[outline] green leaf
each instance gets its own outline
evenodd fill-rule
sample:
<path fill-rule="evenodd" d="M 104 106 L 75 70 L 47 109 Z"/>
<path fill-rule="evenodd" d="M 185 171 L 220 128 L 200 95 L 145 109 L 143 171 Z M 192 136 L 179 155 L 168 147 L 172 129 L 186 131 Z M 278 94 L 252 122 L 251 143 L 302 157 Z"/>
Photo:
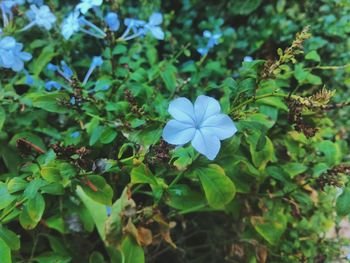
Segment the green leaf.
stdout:
<path fill-rule="evenodd" d="M 0 258 L 2 263 L 12 263 L 11 254 L 10 248 L 9 247 L 6 243 L 1 237 L 0 240 Z"/>
<path fill-rule="evenodd" d="M 105 222 L 107 218 L 106 207 L 106 206 L 99 203 L 90 198 L 83 190 L 80 186 L 77 186 L 76 192 L 78 196 L 82 201 L 85 206 L 88 210 L 90 214 L 93 219 L 96 226 L 99 234 L 102 240 L 106 239 L 105 238 Z"/>
<path fill-rule="evenodd" d="M 69 96 L 67 94 L 63 93 L 45 93 L 47 94 L 39 93 L 31 93 L 24 98 L 24 103 L 25 103 L 30 106 L 37 107 L 49 112 L 60 113 L 65 113 L 69 111 L 67 107 L 61 105 L 60 102 L 67 101 L 69 100 Z"/>
<path fill-rule="evenodd" d="M 19 217 L 19 221 L 21 225 L 24 229 L 30 230 L 35 228 L 38 223 L 38 222 L 32 219 L 29 215 L 28 211 L 25 206 L 25 208 L 22 211 Z"/>
<path fill-rule="evenodd" d="M 57 215 L 55 215 L 51 217 L 46 219 L 45 222 L 48 227 L 56 230 L 63 234 L 67 232 L 66 230 L 65 223 L 62 217 L 56 214 Z"/>
<path fill-rule="evenodd" d="M 113 196 L 113 189 L 107 184 L 105 179 L 101 176 L 95 175 L 90 175 L 83 179 L 86 183 L 82 185 L 82 187 L 85 193 L 91 198 L 95 201 L 105 205 L 111 205 L 111 203 Z"/>
<path fill-rule="evenodd" d="M 20 240 L 18 235 L 12 231 L 0 225 L 0 239 L 2 239 L 8 246 L 11 250 L 18 251 L 20 248 Z"/>
<path fill-rule="evenodd" d="M 45 47 L 40 54 L 34 61 L 31 65 L 32 65 L 32 72 L 34 76 L 38 76 L 52 59 L 56 56 L 53 45 L 49 45 Z"/>
<path fill-rule="evenodd" d="M 251 135 L 247 135 L 247 140 L 250 146 L 250 151 L 252 158 L 253 163 L 259 170 L 264 169 L 269 162 L 275 160 L 274 147 L 270 139 L 266 136 L 266 142 L 264 146 L 258 151 L 256 150 L 259 142 L 259 138 L 261 137 L 257 131 L 256 133 L 255 133 Z"/>
<path fill-rule="evenodd" d="M 100 142 L 103 144 L 108 144 L 112 142 L 116 137 L 117 136 L 117 132 L 113 129 L 109 127 L 107 127 L 107 129 L 106 127 L 100 137 Z"/>
<path fill-rule="evenodd" d="M 310 60 L 317 61 L 315 62 L 320 62 L 321 60 L 320 56 L 318 55 L 317 51 L 313 50 L 312 51 L 307 54 L 306 53 L 305 59 Z"/>
<path fill-rule="evenodd" d="M 300 174 L 306 171 L 309 168 L 305 165 L 300 163 L 290 162 L 289 163 L 282 165 L 283 170 L 289 174 L 291 178 L 295 177 L 295 176 Z"/>
<path fill-rule="evenodd" d="M 137 244 L 135 240 L 129 235 L 123 240 L 121 247 L 121 249 L 124 255 L 125 259 L 124 263 L 144 263 L 145 261 L 144 251 L 143 250 L 141 246 Z"/>
<path fill-rule="evenodd" d="M 201 167 L 196 169 L 193 173 L 198 176 L 200 180 L 204 190 L 207 199 L 210 206 L 214 208 L 221 208 L 225 205 L 229 203 L 234 197 L 236 192 L 235 186 L 229 177 L 227 177 L 224 170 L 218 165 L 213 164 L 209 164 L 208 166 L 203 168 Z"/>
<path fill-rule="evenodd" d="M 191 209 L 191 208 L 199 206 L 204 205 L 207 203 L 203 195 L 197 192 L 192 190 L 189 186 L 185 185 L 182 185 L 178 184 L 180 185 L 175 185 L 171 187 L 167 190 L 167 195 L 168 193 L 166 200 L 167 205 L 179 210 L 184 210 Z"/>
<path fill-rule="evenodd" d="M 45 201 L 43 197 L 40 193 L 37 193 L 34 197 L 34 198 L 29 199 L 26 204 L 26 208 L 29 216 L 33 221 L 38 222 L 40 221 L 44 212 L 45 208 Z"/>
<path fill-rule="evenodd" d="M 145 184 L 157 185 L 157 182 L 154 176 L 147 166 L 141 163 L 138 167 L 132 169 L 131 174 L 131 183 L 134 184 L 140 183 Z"/>
<path fill-rule="evenodd" d="M 90 255 L 89 259 L 89 263 L 105 263 L 104 257 L 103 256 L 100 252 L 96 251 L 95 251 Z"/>
<path fill-rule="evenodd" d="M 128 188 L 125 188 L 122 194 L 118 200 L 112 205 L 111 209 L 111 213 L 110 215 L 106 221 L 105 226 L 104 228 L 106 232 L 105 239 L 104 239 L 107 245 L 110 245 L 114 247 L 119 247 L 121 242 L 122 242 L 123 232 L 123 213 L 127 206 L 128 207 L 133 208 L 136 206 L 133 200 L 128 197 Z"/>
<path fill-rule="evenodd" d="M 235 1 L 231 2 L 230 10 L 233 14 L 238 15 L 247 15 L 251 13 L 258 8 L 262 1 L 263 0 L 246 0 L 244 1 Z"/>
<path fill-rule="evenodd" d="M 176 87 L 176 73 L 177 71 L 175 67 L 171 65 L 167 65 L 161 72 L 161 76 L 163 80 L 168 91 L 173 92 L 175 91 Z"/>
<path fill-rule="evenodd" d="M 104 131 L 104 127 L 102 126 L 96 126 L 93 130 L 91 134 L 90 140 L 89 141 L 89 145 L 92 146 L 99 140 Z"/>
<path fill-rule="evenodd" d="M 15 200 L 15 196 L 13 196 L 10 194 L 9 194 L 7 186 L 5 183 L 0 182 L 0 210 L 4 209 L 5 208 L 9 205 Z"/>
<path fill-rule="evenodd" d="M 337 164 L 339 164 L 342 158 L 342 153 L 340 148 L 339 145 L 329 140 L 325 140 L 320 142 L 315 143 L 315 149 L 323 154 L 326 163 L 331 166 Z"/>
<path fill-rule="evenodd" d="M 279 212 L 272 213 L 264 216 L 264 217 L 259 216 L 255 216 L 251 217 L 251 222 L 257 232 L 267 241 L 272 245 L 277 245 L 279 241 L 287 226 L 287 220 L 286 216 L 279 211 Z"/>
<path fill-rule="evenodd" d="M 6 118 L 6 113 L 3 107 L 0 106 L 0 131 L 1 131 L 5 122 Z"/>
<path fill-rule="evenodd" d="M 13 178 L 9 181 L 7 186 L 8 188 L 9 193 L 13 193 L 24 190 L 26 187 L 28 183 L 23 179 L 19 177 L 14 177 L 16 178 Z"/>
<path fill-rule="evenodd" d="M 126 53 L 128 49 L 127 48 L 125 45 L 119 44 L 117 45 L 116 45 L 112 52 L 113 55 L 117 55 L 121 54 Z"/>
<path fill-rule="evenodd" d="M 337 199 L 336 203 L 336 207 L 337 213 L 341 216 L 345 216 L 349 214 L 350 214 L 350 190 L 349 188 L 345 188 L 343 192 Z"/>

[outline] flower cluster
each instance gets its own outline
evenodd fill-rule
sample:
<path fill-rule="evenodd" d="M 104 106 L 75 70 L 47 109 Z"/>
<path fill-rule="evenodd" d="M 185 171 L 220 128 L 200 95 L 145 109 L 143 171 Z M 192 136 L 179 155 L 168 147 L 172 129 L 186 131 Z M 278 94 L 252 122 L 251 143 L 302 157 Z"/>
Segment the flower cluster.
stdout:
<path fill-rule="evenodd" d="M 68 40 L 74 34 L 79 31 L 97 38 L 102 38 L 106 37 L 106 33 L 100 28 L 86 19 L 84 15 L 91 9 L 92 9 L 98 12 L 98 7 L 102 4 L 103 0 L 82 0 L 68 16 L 64 20 L 61 25 L 61 32 L 64 38 Z M 149 18 L 148 22 L 131 18 L 127 18 L 123 21 L 126 28 L 123 34 L 119 38 L 119 40 L 126 41 L 139 37 L 145 36 L 149 32 L 158 40 L 164 40 L 164 33 L 160 25 L 162 24 L 163 20 L 162 14 L 158 13 L 153 13 Z M 108 12 L 104 19 L 104 21 L 107 25 L 110 31 L 117 32 L 120 27 L 120 21 L 117 13 L 112 12 Z"/>

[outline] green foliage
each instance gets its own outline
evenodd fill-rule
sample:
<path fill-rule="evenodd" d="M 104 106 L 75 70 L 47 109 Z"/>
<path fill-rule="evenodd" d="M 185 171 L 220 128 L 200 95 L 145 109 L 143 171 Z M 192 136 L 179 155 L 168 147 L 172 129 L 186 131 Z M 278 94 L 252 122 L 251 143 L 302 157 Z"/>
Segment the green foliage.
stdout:
<path fill-rule="evenodd" d="M 350 3 L 344 0 L 296 1 L 264 1 L 258 0 L 236 1 L 132 1 L 104 1 L 101 12 L 117 11 L 120 17 L 148 18 L 152 12 L 159 10 L 163 13 L 165 41 L 157 41 L 149 35 L 129 41 L 120 41 L 118 33 L 108 32 L 104 40 L 77 33 L 67 42 L 54 29 L 49 33 L 38 28 L 20 34 L 16 30 L 22 26 L 22 16 L 3 30 L 6 36 L 16 31 L 15 38 L 23 42 L 25 50 L 33 54 L 33 59 L 25 65 L 34 81 L 33 85 L 26 84 L 23 74 L 0 69 L 0 262 L 65 262 L 116 263 L 167 262 L 170 258 L 175 262 L 287 262 L 339 262 L 346 256 L 342 249 L 350 243 L 338 233 L 337 238 L 329 236 L 332 230 L 337 231 L 350 214 L 349 153 L 349 88 L 350 84 L 349 21 Z M 167 110 L 173 98 L 184 97 L 193 100 L 203 93 L 220 101 L 221 109 L 233 119 L 238 131 L 233 137 L 222 141 L 219 155 L 212 162 L 197 153 L 190 144 L 175 148 L 162 140 L 162 131 L 170 117 Z M 65 81 L 46 69 L 48 63 L 59 64 L 62 59 L 74 70 L 72 82 Z M 223 34 L 207 55 L 200 56 L 195 49 L 205 45 L 204 30 Z M 73 8 L 70 2 L 53 0 L 50 6 L 60 22 Z M 81 82 L 94 55 L 102 55 L 104 62 L 93 74 L 85 87 Z M 47 91 L 44 84 L 49 80 L 60 81 L 63 89 Z M 102 24 L 99 14 L 92 11 L 86 17 L 96 24 Z M 22 5 L 19 15 L 26 11 Z"/>

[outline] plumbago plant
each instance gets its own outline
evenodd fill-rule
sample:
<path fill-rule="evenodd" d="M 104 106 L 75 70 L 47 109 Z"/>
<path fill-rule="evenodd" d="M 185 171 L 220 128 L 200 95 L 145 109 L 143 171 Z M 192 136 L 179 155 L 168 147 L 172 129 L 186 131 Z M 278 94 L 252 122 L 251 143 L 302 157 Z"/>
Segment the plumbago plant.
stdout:
<path fill-rule="evenodd" d="M 332 102 L 335 91 L 334 87 L 326 87 L 318 73 L 320 57 L 314 49 L 304 52 L 303 43 L 313 40 L 309 26 L 300 31 L 286 48 L 276 50 L 275 58 L 255 59 L 247 56 L 232 66 L 227 52 L 234 51 L 229 40 L 237 37 L 235 31 L 214 18 L 209 18 L 208 28 L 195 37 L 183 31 L 184 38 L 172 33 L 170 25 L 177 18 L 172 14 L 162 14 L 152 5 L 139 13 L 129 9 L 101 1 L 83 0 L 74 7 L 53 1 L 0 1 L 3 24 L 0 37 L 0 158 L 0 262 L 164 262 L 170 258 L 172 262 L 339 262 L 346 257 L 345 248 L 347 241 L 326 233 L 350 212 L 350 192 L 346 185 L 350 167 L 347 161 L 348 146 L 330 113 L 349 105 L 348 101 Z"/>

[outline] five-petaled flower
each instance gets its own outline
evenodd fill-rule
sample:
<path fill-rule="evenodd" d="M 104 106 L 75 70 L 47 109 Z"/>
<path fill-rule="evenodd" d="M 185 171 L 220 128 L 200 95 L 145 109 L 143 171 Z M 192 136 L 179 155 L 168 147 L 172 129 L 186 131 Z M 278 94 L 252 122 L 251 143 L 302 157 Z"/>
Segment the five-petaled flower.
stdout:
<path fill-rule="evenodd" d="M 201 95 L 195 101 L 194 105 L 186 98 L 178 98 L 172 101 L 169 106 L 168 111 L 174 119 L 169 121 L 164 128 L 162 138 L 167 142 L 174 145 L 183 145 L 191 141 L 192 146 L 200 153 L 206 156 L 210 160 L 215 159 L 220 149 L 221 145 L 220 141 L 228 138 L 234 135 L 237 131 L 235 124 L 233 122 L 228 115 L 221 113 L 221 108 L 218 101 L 211 97 Z"/>
<path fill-rule="evenodd" d="M 23 70 L 24 66 L 24 61 L 28 61 L 32 58 L 31 54 L 30 54 L 26 52 L 22 52 L 23 44 L 19 43 L 17 43 L 15 39 L 12 37 L 8 36 L 1 39 L 0 40 L 0 67 L 11 69 L 14 71 L 18 72 Z"/>
<path fill-rule="evenodd" d="M 35 25 L 45 28 L 46 30 L 50 30 L 55 22 L 56 22 L 56 18 L 54 14 L 52 13 L 47 5 L 43 5 L 38 8 L 38 7 L 34 5 L 30 5 L 30 9 L 26 14 L 27 16 L 31 21 L 28 25 L 23 28 L 22 31 L 26 30 L 30 28 Z"/>

